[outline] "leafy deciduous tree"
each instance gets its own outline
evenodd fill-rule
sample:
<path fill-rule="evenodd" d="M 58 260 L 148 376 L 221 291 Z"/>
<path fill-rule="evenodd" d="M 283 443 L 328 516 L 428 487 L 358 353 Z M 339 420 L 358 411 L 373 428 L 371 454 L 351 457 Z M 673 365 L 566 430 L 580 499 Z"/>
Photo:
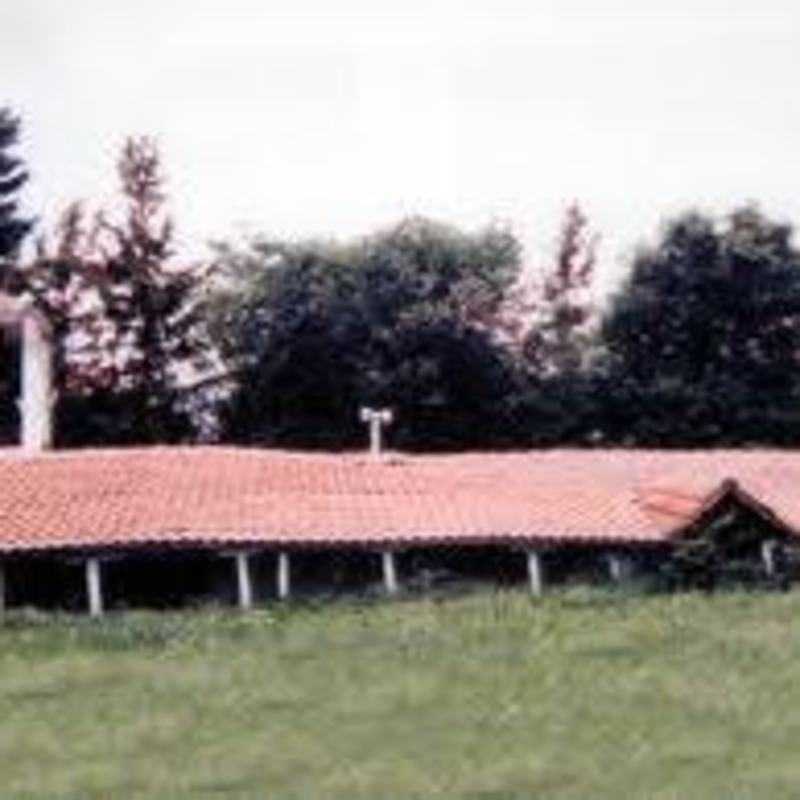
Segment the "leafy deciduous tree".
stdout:
<path fill-rule="evenodd" d="M 791 227 L 768 219 L 754 207 L 744 207 L 732 213 L 721 228 L 709 217 L 692 212 L 670 222 L 657 246 L 643 249 L 635 259 L 631 276 L 614 301 L 602 327 L 608 354 L 605 389 L 600 392 L 611 404 L 604 406 L 602 423 L 612 438 L 647 444 L 734 444 L 751 442 L 796 443 L 800 432 L 800 382 L 798 376 L 800 349 L 800 254 L 791 243 Z"/>
<path fill-rule="evenodd" d="M 395 444 L 411 447 L 444 447 L 489 440 L 498 427 L 511 374 L 506 360 L 490 334 L 491 321 L 519 270 L 519 244 L 508 231 L 494 227 L 474 236 L 416 217 L 358 242 L 345 245 L 315 242 L 287 243 L 261 241 L 245 252 L 222 248 L 219 261 L 233 277 L 233 290 L 217 309 L 219 340 L 225 342 L 226 357 L 241 371 L 240 388 L 225 411 L 225 436 L 241 441 L 263 441 L 310 446 L 345 446 L 364 440 L 357 413 L 360 404 L 391 404 L 399 413 L 392 434 Z"/>

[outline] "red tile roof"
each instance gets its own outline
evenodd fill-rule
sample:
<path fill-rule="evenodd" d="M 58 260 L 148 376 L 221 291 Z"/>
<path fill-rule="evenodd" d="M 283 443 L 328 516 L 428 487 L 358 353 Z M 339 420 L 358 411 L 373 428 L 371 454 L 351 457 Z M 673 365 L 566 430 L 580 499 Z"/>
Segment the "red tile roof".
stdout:
<path fill-rule="evenodd" d="M 390 455 L 380 464 L 363 455 L 316 455 L 225 447 L 178 447 L 65 451 L 30 456 L 7 450 L 0 458 L 0 551 L 79 547 L 118 547 L 144 544 L 365 545 L 462 542 L 553 543 L 566 542 L 661 543 L 683 530 L 729 478 L 791 529 L 800 531 L 800 455 L 789 451 L 706 451 L 556 450 L 507 454 L 425 455 Z"/>

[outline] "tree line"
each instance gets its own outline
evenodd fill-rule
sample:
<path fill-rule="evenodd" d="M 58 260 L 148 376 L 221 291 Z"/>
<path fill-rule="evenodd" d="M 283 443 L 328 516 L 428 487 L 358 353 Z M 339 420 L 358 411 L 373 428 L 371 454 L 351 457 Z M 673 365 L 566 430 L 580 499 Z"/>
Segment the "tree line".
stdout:
<path fill-rule="evenodd" d="M 417 216 L 351 241 L 257 237 L 245 244 L 216 243 L 207 263 L 187 264 L 178 260 L 160 156 L 153 139 L 129 138 L 116 165 L 124 213 L 93 212 L 74 202 L 50 235 L 38 234 L 32 256 L 23 256 L 22 243 L 35 234 L 35 221 L 22 216 L 16 199 L 29 174 L 15 154 L 21 122 L 8 109 L 0 110 L 0 283 L 4 291 L 31 298 L 56 331 L 57 445 L 178 443 L 206 440 L 287 447 L 337 449 L 362 446 L 365 435 L 357 413 L 362 405 L 393 407 L 392 446 L 414 450 L 580 446 L 696 447 L 766 445 L 791 446 L 800 441 L 800 258 L 790 225 L 768 218 L 755 205 L 736 208 L 722 220 L 691 210 L 666 222 L 656 242 L 638 248 L 621 288 L 601 307 L 596 301 L 595 269 L 598 238 L 578 204 L 568 207 L 550 262 L 538 275 L 525 270 L 521 243 L 511 228 L 496 224 L 471 232 Z M 1 415 L 13 416 L 15 361 L 5 340 Z"/>

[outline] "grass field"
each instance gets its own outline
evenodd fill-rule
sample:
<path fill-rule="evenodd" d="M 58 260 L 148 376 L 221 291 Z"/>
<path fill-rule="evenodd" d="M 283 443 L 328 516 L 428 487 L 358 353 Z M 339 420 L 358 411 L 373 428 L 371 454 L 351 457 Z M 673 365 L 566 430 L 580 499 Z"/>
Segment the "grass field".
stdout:
<path fill-rule="evenodd" d="M 795 798 L 800 796 L 800 594 L 643 597 L 586 591 L 562 593 L 534 602 L 521 593 L 483 595 L 445 601 L 266 609 L 243 615 L 230 610 L 160 614 L 132 613 L 96 622 L 83 618 L 9 616 L 0 632 L 0 797 L 4 798 L 485 798 Z"/>

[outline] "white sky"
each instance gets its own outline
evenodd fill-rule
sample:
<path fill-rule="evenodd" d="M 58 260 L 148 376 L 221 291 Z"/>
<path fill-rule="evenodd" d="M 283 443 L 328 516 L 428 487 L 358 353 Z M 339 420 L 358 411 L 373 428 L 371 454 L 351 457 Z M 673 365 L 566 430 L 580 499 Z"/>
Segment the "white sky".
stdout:
<path fill-rule="evenodd" d="M 635 242 L 654 236 L 661 219 L 690 205 L 721 213 L 746 200 L 757 200 L 766 212 L 800 225 L 800 6 L 789 1 L 653 0 L 394 0 L 298 0 L 276 3 L 263 0 L 0 0 L 0 104 L 10 104 L 24 116 L 24 154 L 34 175 L 25 200 L 47 223 L 71 198 L 102 202 L 116 189 L 115 158 L 126 134 L 148 133 L 159 137 L 169 178 L 173 210 L 187 258 L 198 255 L 207 240 L 256 232 L 297 235 L 357 235 L 415 212 L 474 228 L 494 218 L 510 220 L 526 243 L 528 262 L 540 266 L 550 252 L 566 203 L 578 198 L 603 236 L 601 278 L 607 283 L 620 273 Z"/>

